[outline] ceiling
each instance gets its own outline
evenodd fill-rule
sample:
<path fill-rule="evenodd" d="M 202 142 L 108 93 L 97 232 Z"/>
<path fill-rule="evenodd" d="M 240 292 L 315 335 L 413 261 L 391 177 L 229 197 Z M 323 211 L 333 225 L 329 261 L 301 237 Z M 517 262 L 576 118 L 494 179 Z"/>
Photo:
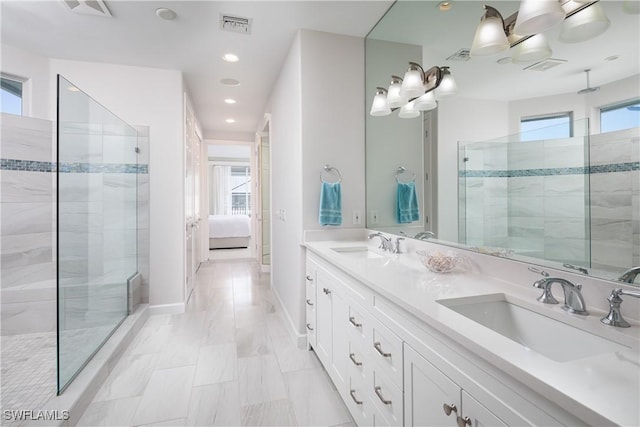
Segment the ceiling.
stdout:
<path fill-rule="evenodd" d="M 183 72 L 197 115 L 206 138 L 216 134 L 235 132 L 255 132 L 261 121 L 272 89 L 297 30 L 301 28 L 364 37 L 368 33 L 393 2 L 389 1 L 172 1 L 127 1 L 105 0 L 112 17 L 83 15 L 70 11 L 61 0 L 36 1 L 0 0 L 1 42 L 47 57 L 179 70 Z M 220 13 L 252 18 L 251 35 L 220 30 Z M 169 21 L 160 19 L 155 12 L 159 8 L 168 8 L 177 13 L 177 19 Z M 235 53 L 241 60 L 236 63 L 223 62 L 222 55 L 229 52 Z M 240 86 L 228 87 L 219 83 L 224 77 L 240 80 Z M 224 103 L 224 98 L 233 98 L 238 102 L 232 106 Z M 226 118 L 236 119 L 234 124 L 225 123 Z"/>
<path fill-rule="evenodd" d="M 590 86 L 598 86 L 640 73 L 640 15 L 624 13 L 622 0 L 600 0 L 611 24 L 606 32 L 593 39 L 580 43 L 562 43 L 558 41 L 561 25 L 545 32 L 553 51 L 552 58 L 566 60 L 563 64 L 545 71 L 524 70 L 529 64 L 497 63 L 498 59 L 511 56 L 508 51 L 487 57 L 475 57 L 465 62 L 446 60 L 449 56 L 462 48 L 470 49 L 478 22 L 483 14 L 483 1 L 453 1 L 450 11 L 440 12 L 435 1 L 397 1 L 372 32 L 370 38 L 419 45 L 423 45 L 423 65 L 426 69 L 434 65 L 451 67 L 451 71 L 457 82 L 460 96 L 478 99 L 488 99 L 506 101 L 575 92 L 586 87 L 585 69 L 590 69 Z M 498 9 L 505 18 L 518 11 L 519 1 L 493 1 L 492 5 Z M 397 73 L 405 73 L 407 64 L 401 64 Z M 619 57 L 613 61 L 604 59 L 614 55 Z M 384 86 L 390 82 L 378 82 Z M 629 97 L 638 96 L 630 93 Z"/>

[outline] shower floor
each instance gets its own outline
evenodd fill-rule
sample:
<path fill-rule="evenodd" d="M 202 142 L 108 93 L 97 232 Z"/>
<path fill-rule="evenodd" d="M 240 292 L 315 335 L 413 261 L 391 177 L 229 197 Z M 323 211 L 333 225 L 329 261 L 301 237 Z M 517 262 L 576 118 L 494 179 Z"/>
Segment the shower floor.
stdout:
<path fill-rule="evenodd" d="M 56 395 L 57 378 L 56 371 L 56 332 L 40 333 L 0 336 L 1 350 L 1 369 L 0 374 L 2 410 L 37 410 L 43 407 L 48 400 Z M 2 425 L 19 425 L 28 421 L 8 421 L 3 418 Z"/>

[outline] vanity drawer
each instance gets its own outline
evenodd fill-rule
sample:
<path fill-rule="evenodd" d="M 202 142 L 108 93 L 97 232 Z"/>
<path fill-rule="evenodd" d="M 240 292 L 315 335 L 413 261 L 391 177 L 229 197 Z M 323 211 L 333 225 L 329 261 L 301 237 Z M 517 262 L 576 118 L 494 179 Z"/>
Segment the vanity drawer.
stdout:
<path fill-rule="evenodd" d="M 380 371 L 387 375 L 399 389 L 402 389 L 403 379 L 403 344 L 401 339 L 392 332 L 377 321 L 373 320 L 372 340 L 369 342 L 372 347 L 370 354 L 376 367 L 376 371 Z"/>
<path fill-rule="evenodd" d="M 372 369 L 370 360 L 367 359 L 365 351 L 364 344 L 360 343 L 361 342 L 351 340 L 349 343 L 349 352 L 347 356 L 349 359 L 347 363 L 349 375 L 354 376 L 358 376 L 364 380 L 369 376 Z"/>
<path fill-rule="evenodd" d="M 371 331 L 372 327 L 370 319 L 365 310 L 356 305 L 351 303 L 349 307 L 349 313 L 346 327 L 348 330 L 350 340 L 359 340 L 364 345 L 370 341 Z"/>
<path fill-rule="evenodd" d="M 349 373 L 348 387 L 346 399 L 346 405 L 355 421 L 358 426 L 371 426 L 374 424 L 373 419 L 374 418 L 373 413 L 374 408 L 373 403 L 369 398 L 369 387 L 367 387 L 368 383 L 357 374 L 353 375 Z"/>
<path fill-rule="evenodd" d="M 380 424 L 398 426 L 403 426 L 404 407 L 403 402 L 403 393 L 401 388 L 397 387 L 389 377 L 379 370 L 374 370 L 372 377 L 373 381 L 371 398 L 375 408 L 376 415 L 379 414 L 383 416 L 384 422 Z M 375 424 L 379 425 L 377 421 Z"/>

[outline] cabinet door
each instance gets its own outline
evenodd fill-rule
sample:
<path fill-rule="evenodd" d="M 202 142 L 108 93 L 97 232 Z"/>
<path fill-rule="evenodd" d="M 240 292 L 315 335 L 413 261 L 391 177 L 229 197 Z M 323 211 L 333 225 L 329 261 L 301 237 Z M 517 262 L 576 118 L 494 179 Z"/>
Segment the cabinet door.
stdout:
<path fill-rule="evenodd" d="M 332 291 L 331 286 L 325 274 L 322 270 L 318 270 L 316 276 L 316 333 L 316 352 L 320 360 L 327 370 L 331 366 L 333 349 L 332 344 L 332 300 L 331 295 Z"/>
<path fill-rule="evenodd" d="M 460 413 L 461 404 L 460 389 L 457 385 L 409 346 L 405 344 L 404 353 L 404 384 L 405 414 L 404 421 L 406 426 L 436 426 L 440 427 L 451 426 L 456 427 L 456 418 Z M 450 415 L 446 414 L 444 404 L 452 408 Z"/>
<path fill-rule="evenodd" d="M 459 421 L 459 425 L 464 425 L 472 427 L 487 427 L 508 426 L 485 407 L 478 402 L 463 390 L 462 393 L 462 420 Z"/>
<path fill-rule="evenodd" d="M 335 287 L 331 294 L 332 312 L 332 376 L 337 389 L 339 390 L 341 394 L 346 393 L 347 385 L 347 362 L 349 362 L 349 344 L 347 324 L 349 315 L 349 308 L 345 298 L 338 287 Z"/>

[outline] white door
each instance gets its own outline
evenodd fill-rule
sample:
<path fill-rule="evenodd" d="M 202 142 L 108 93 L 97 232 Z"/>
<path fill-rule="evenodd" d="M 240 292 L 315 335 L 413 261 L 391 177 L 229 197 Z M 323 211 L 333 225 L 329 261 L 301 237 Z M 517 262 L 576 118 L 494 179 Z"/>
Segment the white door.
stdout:
<path fill-rule="evenodd" d="M 198 153 L 196 146 L 197 144 L 197 137 L 195 129 L 195 116 L 189 99 L 185 92 L 184 103 L 185 107 L 184 114 L 185 135 L 184 136 L 184 161 L 185 179 L 184 183 L 185 227 L 185 258 L 184 301 L 187 303 L 194 287 L 196 266 L 196 258 L 195 245 L 197 241 L 196 237 L 198 224 L 196 214 L 196 178 L 198 171 L 195 167 L 196 161 L 194 160 Z"/>

